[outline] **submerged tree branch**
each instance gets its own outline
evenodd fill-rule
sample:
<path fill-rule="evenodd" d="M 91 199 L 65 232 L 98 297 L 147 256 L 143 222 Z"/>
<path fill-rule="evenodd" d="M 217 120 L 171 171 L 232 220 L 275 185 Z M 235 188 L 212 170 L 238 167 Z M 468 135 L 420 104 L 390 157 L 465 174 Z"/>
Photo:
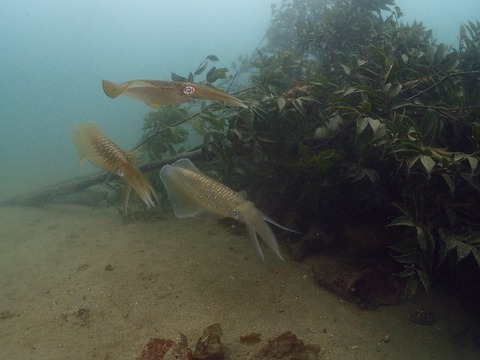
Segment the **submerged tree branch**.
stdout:
<path fill-rule="evenodd" d="M 194 118 L 200 114 L 200 112 L 196 113 L 184 118 L 185 119 L 180 120 L 173 124 L 157 129 L 150 135 L 145 138 L 140 140 L 134 147 L 131 151 L 135 151 L 136 150 L 151 139 L 163 132 L 180 125 Z M 164 115 L 164 120 L 170 110 L 170 105 L 166 112 Z"/>
<path fill-rule="evenodd" d="M 85 190 L 94 185 L 106 184 L 116 178 L 109 173 L 102 172 L 96 174 L 73 178 L 32 192 L 28 194 L 14 197 L 0 201 L 0 206 L 11 206 L 15 205 L 26 206 L 38 206 L 50 203 L 56 200 L 71 194 Z M 144 164 L 139 167 L 143 173 L 158 169 L 179 159 L 186 158 L 193 160 L 201 158 L 202 154 L 202 149 L 195 150 L 179 154 L 168 159 L 156 161 Z"/>
<path fill-rule="evenodd" d="M 469 75 L 476 74 L 480 74 L 480 71 L 476 70 L 471 70 L 473 71 L 461 71 L 453 72 L 444 76 L 438 81 L 427 88 L 423 90 L 418 93 L 413 95 L 406 99 L 410 101 L 438 86 L 442 83 L 449 78 L 454 76 Z"/>

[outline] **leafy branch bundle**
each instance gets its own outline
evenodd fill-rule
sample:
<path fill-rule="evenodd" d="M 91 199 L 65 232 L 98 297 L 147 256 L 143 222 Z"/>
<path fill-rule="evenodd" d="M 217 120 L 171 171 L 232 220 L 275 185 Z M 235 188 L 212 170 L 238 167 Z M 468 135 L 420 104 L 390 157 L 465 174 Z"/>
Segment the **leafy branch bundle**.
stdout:
<path fill-rule="evenodd" d="M 216 168 L 218 176 L 235 188 L 246 188 L 252 196 L 269 202 L 270 206 L 294 212 L 306 222 L 320 219 L 334 227 L 342 227 L 346 221 L 379 221 L 404 230 L 404 235 L 390 250 L 404 266 L 402 275 L 421 282 L 428 289 L 430 276 L 447 263 L 452 273 L 467 263 L 475 269 L 472 281 L 480 279 L 480 183 L 479 179 L 480 103 L 480 22 L 469 22 L 461 26 L 458 50 L 436 41 L 422 23 L 402 24 L 402 10 L 391 0 L 285 0 L 278 7 L 272 6 L 272 20 L 263 46 L 258 48 L 250 58 L 242 57 L 233 65 L 237 70 L 235 77 L 228 77 L 225 70 L 210 70 L 206 83 L 217 81 L 245 88 L 240 95 L 251 109 L 227 109 L 219 104 L 197 104 L 189 110 L 160 110 L 145 117 L 146 137 L 164 127 L 161 138 L 154 138 L 142 145 L 152 158 L 178 153 L 175 144 L 184 144 L 190 134 L 173 125 L 183 116 L 206 152 L 216 155 L 223 165 Z M 185 80 L 192 79 L 207 69 L 207 59 Z"/>

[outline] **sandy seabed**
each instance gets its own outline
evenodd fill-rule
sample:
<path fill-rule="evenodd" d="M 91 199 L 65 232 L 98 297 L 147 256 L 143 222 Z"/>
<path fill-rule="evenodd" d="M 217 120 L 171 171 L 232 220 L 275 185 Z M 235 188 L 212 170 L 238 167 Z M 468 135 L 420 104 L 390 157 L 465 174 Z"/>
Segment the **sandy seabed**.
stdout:
<path fill-rule="evenodd" d="M 177 219 L 171 214 L 165 214 L 161 220 L 145 222 L 125 222 L 114 208 L 95 209 L 71 205 L 53 205 L 40 208 L 0 207 L 0 359 L 137 359 L 151 337 L 177 339 L 182 332 L 194 344 L 207 326 L 219 322 L 223 331 L 222 342 L 227 350 L 227 359 L 245 359 L 269 339 L 290 330 L 306 343 L 321 346 L 321 359 L 480 359 L 479 349 L 459 345 L 453 335 L 461 328 L 464 318 L 453 299 L 431 296 L 424 300 L 435 312 L 438 321 L 432 326 L 415 325 L 406 316 L 417 304 L 407 303 L 396 306 L 384 306 L 374 311 L 364 311 L 315 285 L 312 280 L 311 267 L 322 258 L 313 258 L 301 263 L 280 260 L 265 248 L 266 261 L 262 263 L 246 237 L 231 234 L 215 220 Z M 240 343 L 239 337 L 253 332 L 261 334 L 262 343 L 252 345 Z"/>

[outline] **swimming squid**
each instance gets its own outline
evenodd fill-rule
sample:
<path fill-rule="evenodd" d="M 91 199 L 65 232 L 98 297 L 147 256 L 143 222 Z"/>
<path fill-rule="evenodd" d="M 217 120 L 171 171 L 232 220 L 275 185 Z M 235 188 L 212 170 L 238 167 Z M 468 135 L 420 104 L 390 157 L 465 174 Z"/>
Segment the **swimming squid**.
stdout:
<path fill-rule="evenodd" d="M 152 108 L 157 108 L 163 105 L 179 105 L 185 102 L 192 102 L 196 99 L 211 100 L 217 101 L 238 107 L 247 108 L 245 104 L 238 99 L 220 90 L 214 88 L 188 82 L 166 81 L 144 80 L 133 80 L 117 84 L 103 79 L 102 84 L 105 94 L 111 98 L 115 98 L 122 94 L 144 102 Z"/>
<path fill-rule="evenodd" d="M 93 123 L 78 124 L 71 135 L 76 149 L 82 161 L 86 159 L 99 168 L 122 178 L 125 183 L 125 194 L 124 215 L 127 216 L 127 209 L 132 186 L 149 209 L 154 206 L 154 198 L 158 201 L 157 195 L 148 179 L 142 173 L 134 163 L 133 157 L 122 150 L 103 134 L 97 125 Z"/>
<path fill-rule="evenodd" d="M 257 234 L 280 259 L 282 259 L 276 238 L 267 222 L 289 231 L 296 232 L 277 223 L 264 214 L 241 194 L 200 172 L 189 159 L 183 158 L 170 165 L 165 165 L 160 172 L 160 177 L 167 191 L 168 197 L 173 205 L 174 211 L 178 218 L 194 217 L 201 218 L 222 218 L 231 217 L 246 224 L 248 235 L 260 257 L 265 260 L 258 241 Z"/>

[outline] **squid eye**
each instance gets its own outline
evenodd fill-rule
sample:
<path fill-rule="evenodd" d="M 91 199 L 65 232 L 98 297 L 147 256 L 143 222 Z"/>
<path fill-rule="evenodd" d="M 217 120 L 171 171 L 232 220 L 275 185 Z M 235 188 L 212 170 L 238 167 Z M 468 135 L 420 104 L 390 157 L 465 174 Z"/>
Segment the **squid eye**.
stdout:
<path fill-rule="evenodd" d="M 182 91 L 184 95 L 190 96 L 194 94 L 196 90 L 196 88 L 194 86 L 188 85 L 184 87 Z"/>
<path fill-rule="evenodd" d="M 240 211 L 237 209 L 232 209 L 231 214 L 231 215 L 234 219 L 238 219 L 239 215 L 240 215 Z"/>
<path fill-rule="evenodd" d="M 124 175 L 124 170 L 120 168 L 116 170 L 116 175 L 120 176 L 121 177 L 125 176 Z"/>

